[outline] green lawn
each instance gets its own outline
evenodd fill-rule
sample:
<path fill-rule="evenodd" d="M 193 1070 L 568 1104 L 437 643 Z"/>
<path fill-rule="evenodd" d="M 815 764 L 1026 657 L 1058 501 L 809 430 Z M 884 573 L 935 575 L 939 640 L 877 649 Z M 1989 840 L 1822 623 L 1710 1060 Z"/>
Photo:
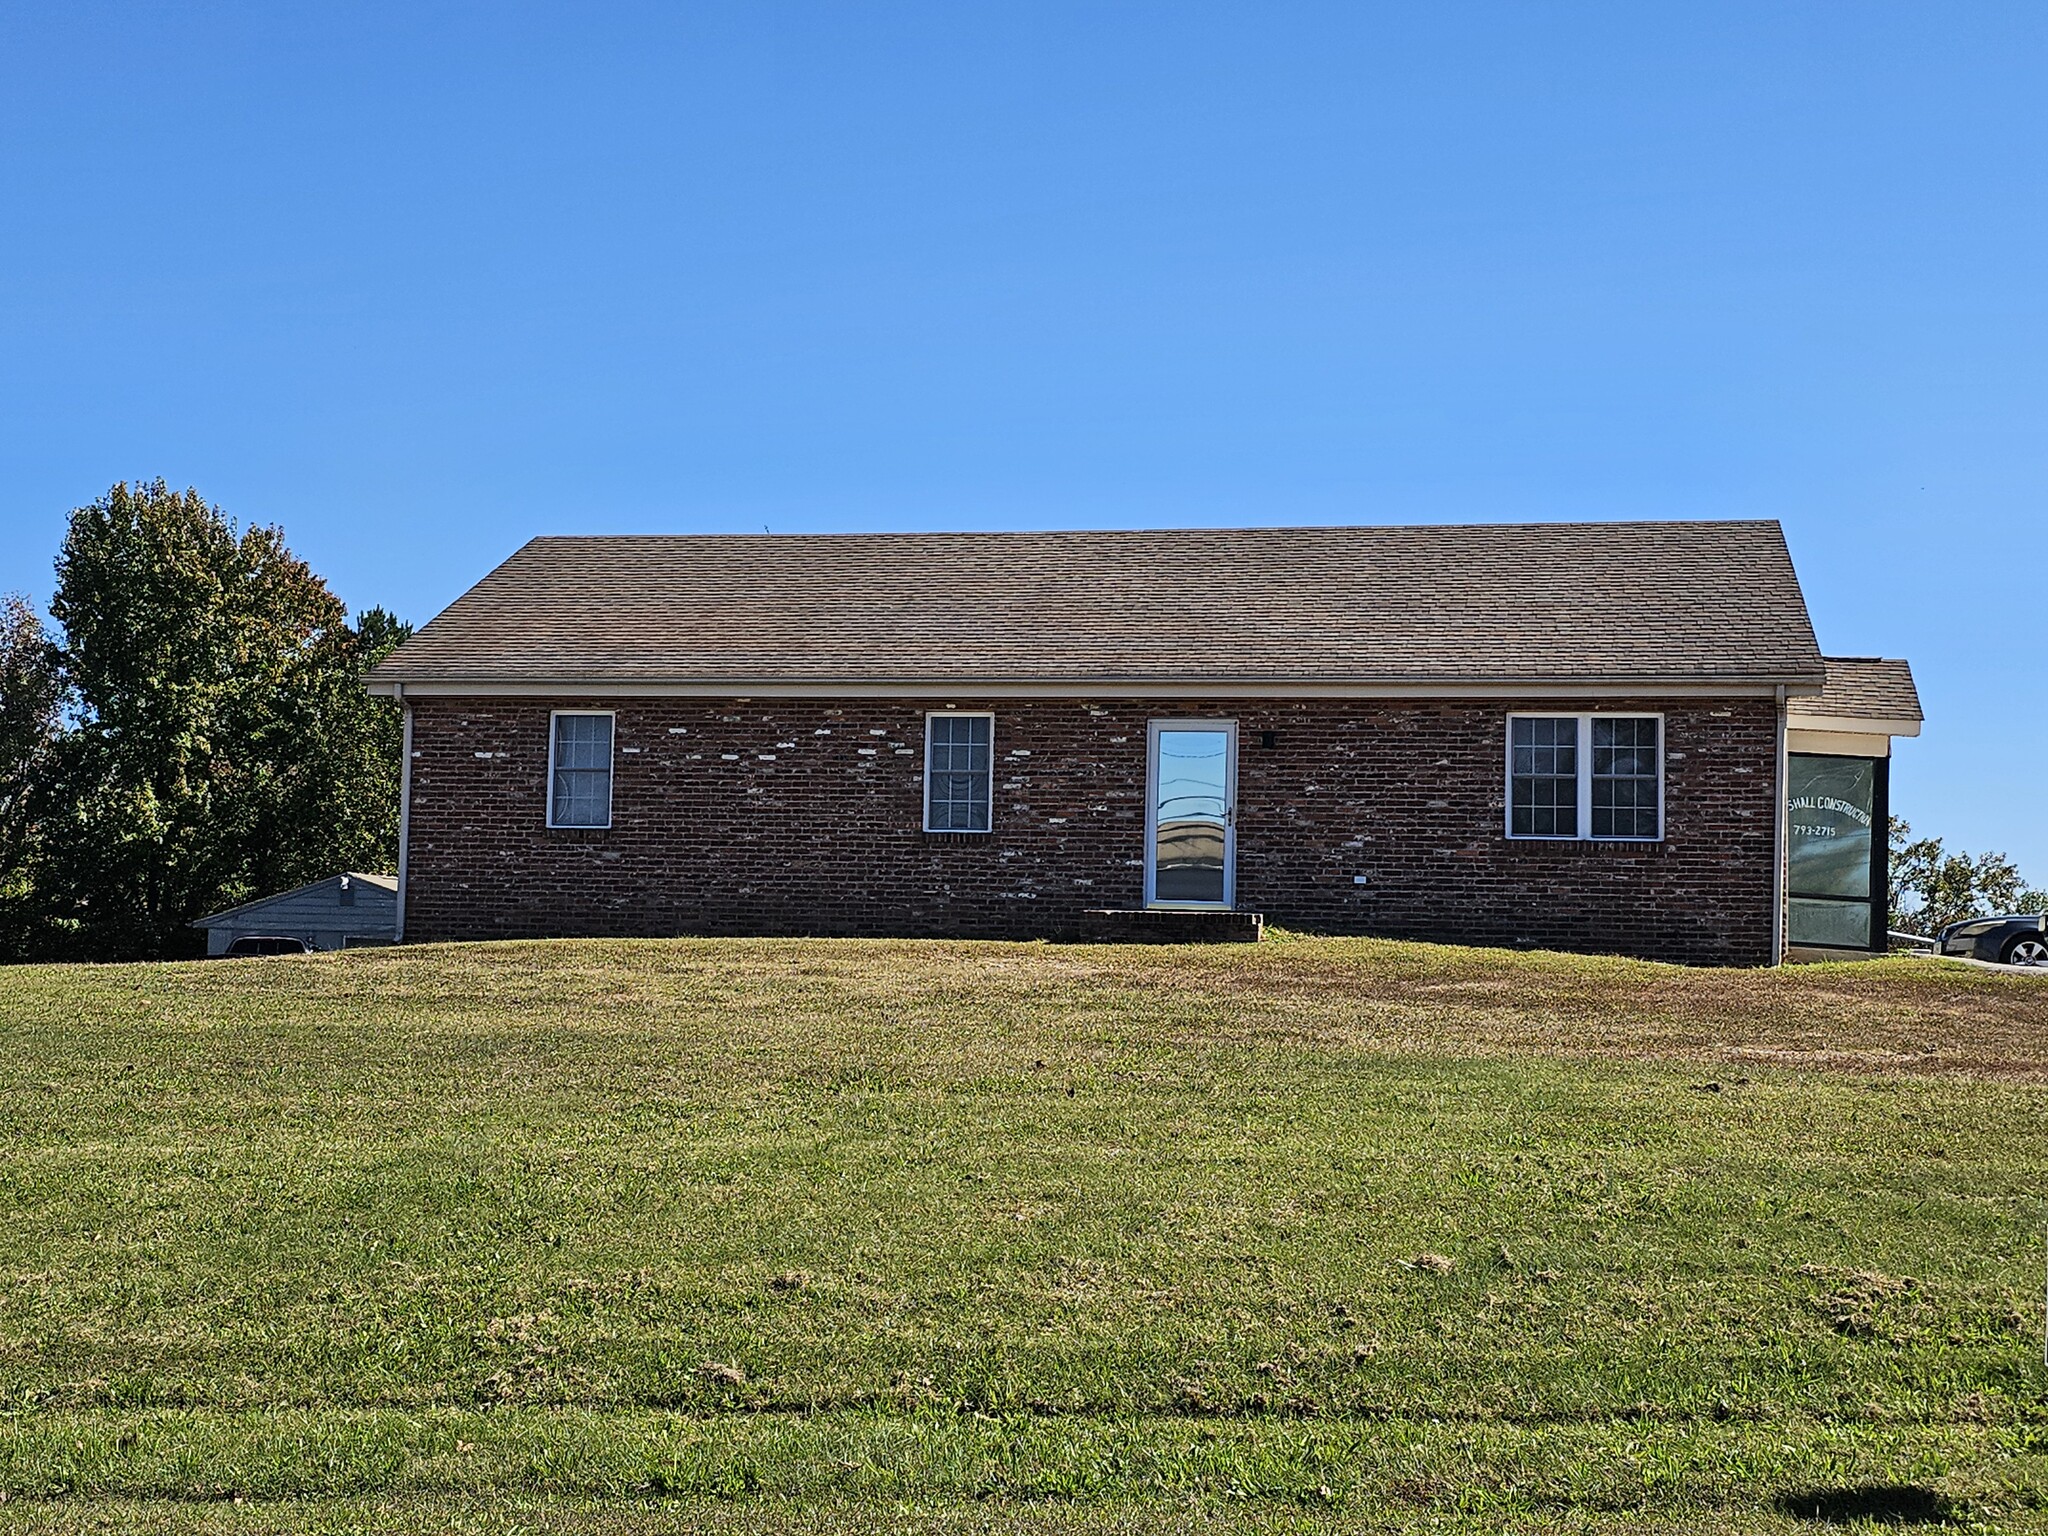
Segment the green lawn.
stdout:
<path fill-rule="evenodd" d="M 2048 1201 L 2048 983 L 1919 961 L 1753 973 L 1286 936 L 1261 946 L 1169 948 L 779 941 L 589 942 L 415 949 L 253 962 L 0 970 L 0 1515 L 27 1530 L 1107 1531 L 1392 1529 L 1803 1530 L 1805 1506 L 2048 1530 L 2048 1375 L 2042 1367 L 2043 1210 Z"/>

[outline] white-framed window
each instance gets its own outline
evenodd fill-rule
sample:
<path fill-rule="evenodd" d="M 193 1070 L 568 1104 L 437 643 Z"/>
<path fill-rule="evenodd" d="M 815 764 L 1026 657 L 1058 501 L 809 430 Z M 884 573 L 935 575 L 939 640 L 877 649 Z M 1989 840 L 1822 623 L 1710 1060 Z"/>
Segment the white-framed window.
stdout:
<path fill-rule="evenodd" d="M 1507 721 L 1507 836 L 1516 839 L 1657 841 L 1663 837 L 1663 776 L 1662 715 L 1584 714 L 1512 714 Z"/>
<path fill-rule="evenodd" d="M 547 820 L 549 828 L 606 828 L 610 827 L 613 768 L 614 714 L 609 711 L 555 711 L 551 714 Z"/>
<path fill-rule="evenodd" d="M 992 823 L 993 756 L 993 714 L 984 712 L 947 711 L 927 713 L 925 737 L 925 800 L 924 831 L 989 833 Z"/>

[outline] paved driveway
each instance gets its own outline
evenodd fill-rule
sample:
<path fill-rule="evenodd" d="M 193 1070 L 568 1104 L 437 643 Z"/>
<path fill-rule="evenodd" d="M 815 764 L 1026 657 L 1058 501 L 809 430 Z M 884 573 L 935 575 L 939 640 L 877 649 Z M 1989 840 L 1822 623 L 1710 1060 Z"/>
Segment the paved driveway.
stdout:
<path fill-rule="evenodd" d="M 1960 956 L 1944 956 L 1939 958 L 1948 962 L 1986 970 L 1992 972 L 2048 980 L 2048 966 L 2023 966 L 1999 964 Z"/>

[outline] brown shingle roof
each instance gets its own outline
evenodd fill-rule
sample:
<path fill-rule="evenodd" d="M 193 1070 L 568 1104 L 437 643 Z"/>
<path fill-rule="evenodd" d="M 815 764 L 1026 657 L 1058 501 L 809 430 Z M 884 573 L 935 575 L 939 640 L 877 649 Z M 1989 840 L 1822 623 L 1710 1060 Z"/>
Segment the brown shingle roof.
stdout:
<path fill-rule="evenodd" d="M 1372 684 L 1591 679 L 1821 681 L 1821 659 L 1782 532 L 1772 521 L 854 535 L 553 537 L 530 541 L 379 666 L 376 682 L 967 683 Z"/>
<path fill-rule="evenodd" d="M 1902 720 L 1920 722 L 1924 718 L 1909 665 L 1905 660 L 1868 657 L 1829 657 L 1825 659 L 1826 680 L 1819 696 L 1799 698 L 1790 708 L 1793 715 L 1811 718 Z"/>

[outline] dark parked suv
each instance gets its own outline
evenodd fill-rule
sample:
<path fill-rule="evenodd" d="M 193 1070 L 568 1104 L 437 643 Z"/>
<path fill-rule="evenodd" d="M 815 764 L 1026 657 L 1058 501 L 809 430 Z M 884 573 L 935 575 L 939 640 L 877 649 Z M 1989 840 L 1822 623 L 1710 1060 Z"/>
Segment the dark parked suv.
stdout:
<path fill-rule="evenodd" d="M 2038 914 L 1975 918 L 1948 925 L 1936 934 L 1936 953 L 1943 955 L 1961 955 L 1996 963 L 2027 966 L 2048 966 L 2048 916 Z"/>
<path fill-rule="evenodd" d="M 228 958 L 290 954 L 303 954 L 312 952 L 312 945 L 297 937 L 254 935 L 243 935 L 232 940 L 223 952 L 223 957 Z"/>

